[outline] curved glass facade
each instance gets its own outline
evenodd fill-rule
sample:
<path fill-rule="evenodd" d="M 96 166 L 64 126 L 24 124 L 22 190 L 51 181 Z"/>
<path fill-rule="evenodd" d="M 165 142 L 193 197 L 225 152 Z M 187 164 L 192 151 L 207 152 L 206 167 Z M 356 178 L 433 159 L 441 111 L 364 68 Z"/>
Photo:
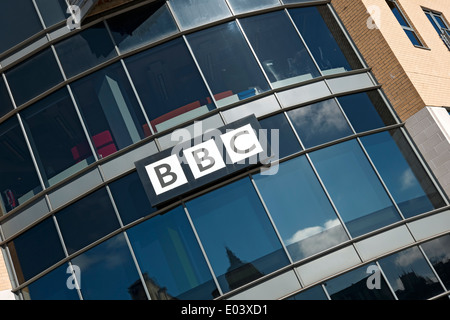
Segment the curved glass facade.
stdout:
<path fill-rule="evenodd" d="M 67 31 L 63 1 L 25 1 L 39 18 L 34 26 L 31 19 L 28 34 L 9 35 L 0 55 L 0 173 L 2 249 L 10 265 L 14 293 L 21 299 L 224 299 L 260 297 L 274 299 L 425 299 L 442 296 L 450 289 L 447 239 L 449 203 L 430 174 L 364 62 L 358 54 L 328 2 L 215 0 L 207 2 L 190 0 L 147 1 L 91 18 L 80 30 Z M 133 163 L 175 145 L 184 135 L 197 136 L 253 113 L 268 134 L 272 156 L 279 160 L 270 170 L 258 167 L 228 178 L 164 206 L 152 207 Z M 372 290 L 366 285 L 369 266 L 375 266 L 381 275 L 381 290 Z M 385 247 L 373 245 L 380 236 Z M 421 237 L 414 230 L 431 230 Z M 11 5 L 10 12 L 20 10 Z"/>

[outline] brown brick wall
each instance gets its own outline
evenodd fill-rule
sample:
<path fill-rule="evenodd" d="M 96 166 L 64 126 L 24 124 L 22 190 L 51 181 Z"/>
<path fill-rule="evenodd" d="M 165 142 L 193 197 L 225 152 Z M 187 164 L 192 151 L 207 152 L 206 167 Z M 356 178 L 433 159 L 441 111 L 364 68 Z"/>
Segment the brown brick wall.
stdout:
<path fill-rule="evenodd" d="M 424 102 L 399 61 L 387 42 L 382 32 L 377 28 L 368 28 L 367 22 L 370 17 L 365 3 L 361 0 L 332 0 L 331 3 L 345 26 L 358 49 L 361 53 L 379 83 L 402 121 L 404 121 L 425 106 Z M 377 5 L 385 5 L 384 0 Z M 385 23 L 384 18 L 380 21 Z"/>

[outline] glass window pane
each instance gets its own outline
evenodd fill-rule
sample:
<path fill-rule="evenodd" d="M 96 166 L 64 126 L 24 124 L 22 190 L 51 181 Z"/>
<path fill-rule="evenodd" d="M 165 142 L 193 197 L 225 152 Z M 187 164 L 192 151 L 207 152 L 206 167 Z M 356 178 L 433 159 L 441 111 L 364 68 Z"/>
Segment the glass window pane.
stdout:
<path fill-rule="evenodd" d="M 127 231 L 131 243 L 147 285 L 152 300 L 170 300 L 174 299 L 191 300 L 211 300 L 219 295 L 207 265 L 183 208 L 179 207 L 169 212 L 155 217 Z"/>
<path fill-rule="evenodd" d="M 48 48 L 37 54 L 6 72 L 7 79 L 17 106 L 19 106 L 56 85 L 64 80 L 52 50 Z"/>
<path fill-rule="evenodd" d="M 114 182 L 109 185 L 111 192 L 123 223 L 125 225 L 156 211 L 151 205 L 149 201 L 140 179 L 137 173 L 133 173 Z"/>
<path fill-rule="evenodd" d="M 434 20 L 431 14 L 432 13 L 426 13 L 426 15 L 429 20 L 435 29 L 438 34 L 440 35 L 441 33 L 441 31 L 439 27 Z"/>
<path fill-rule="evenodd" d="M 100 189 L 57 213 L 56 216 L 60 230 L 69 254 L 75 253 L 77 251 L 115 230 L 120 227 L 118 220 L 106 189 Z"/>
<path fill-rule="evenodd" d="M 11 118 L 0 125 L 0 153 L 0 172 L 1 212 L 6 213 L 17 207 L 35 195 L 42 190 L 35 167 L 33 163 L 21 129 L 16 118 Z"/>
<path fill-rule="evenodd" d="M 356 132 L 362 132 L 394 124 L 396 123 L 390 111 L 378 93 L 379 92 L 369 92 L 365 93 L 361 93 L 343 96 L 337 98 L 339 103 Z"/>
<path fill-rule="evenodd" d="M 292 296 L 285 300 L 328 300 L 328 298 L 325 293 L 323 289 L 320 285 L 318 285 Z"/>
<path fill-rule="evenodd" d="M 354 69 L 362 68 L 361 63 L 350 45 L 343 32 L 330 11 L 327 6 L 318 6 L 316 7 L 307 7 L 292 9 L 289 11 L 298 29 L 302 35 L 314 58 L 324 74 L 330 74 L 348 71 Z"/>
<path fill-rule="evenodd" d="M 421 246 L 437 273 L 439 277 L 449 291 L 450 285 L 450 235 L 446 235 L 424 243 Z"/>
<path fill-rule="evenodd" d="M 113 44 L 107 30 L 102 22 L 95 25 L 71 37 L 56 44 L 55 47 L 58 56 L 67 77 L 68 78 L 72 77 L 82 72 L 98 65 L 112 58 L 117 55 Z"/>
<path fill-rule="evenodd" d="M 315 65 L 312 59 L 291 22 L 284 11 L 276 12 L 252 17 L 241 20 L 242 26 L 274 88 L 304 81 L 320 76 L 320 74 Z"/>
<path fill-rule="evenodd" d="M 42 30 L 42 26 L 34 6 L 31 0 L 15 0 L 13 1 L 2 1 L 2 7 L 0 11 L 0 53 L 5 51 L 25 40 Z"/>
<path fill-rule="evenodd" d="M 176 33 L 178 29 L 173 18 L 168 9 L 167 5 L 161 1 L 160 1 L 135 9 L 112 18 L 108 20 L 108 24 L 115 42 L 120 50 L 123 52 L 129 51 L 147 43 L 150 43 Z"/>
<path fill-rule="evenodd" d="M 94 161 L 94 158 L 70 97 L 67 90 L 62 89 L 40 101 L 26 109 L 22 113 L 25 127 L 39 165 L 46 186 L 51 186 L 59 182 L 82 169 Z"/>
<path fill-rule="evenodd" d="M 363 152 L 356 140 L 351 140 L 339 144 L 316 151 L 310 154 L 312 160 L 339 213 L 352 236 L 358 236 L 400 220 L 400 216 L 394 207 Z"/>
<path fill-rule="evenodd" d="M 68 17 L 67 10 L 68 10 L 68 6 L 65 0 L 35 0 L 40 12 L 46 26 L 49 27 L 64 20 Z"/>
<path fill-rule="evenodd" d="M 45 275 L 22 290 L 25 300 L 79 300 L 78 293 L 76 289 L 69 289 L 67 285 L 67 281 L 70 276 L 67 272 L 68 264 L 64 264 L 56 269 Z"/>
<path fill-rule="evenodd" d="M 392 1 L 391 0 L 387 0 L 387 3 L 392 12 L 400 24 L 402 26 L 406 27 L 410 27 L 408 23 L 406 21 L 403 15 L 400 11 L 396 4 Z"/>
<path fill-rule="evenodd" d="M 215 98 L 220 106 L 239 101 L 263 92 L 269 90 L 269 86 L 265 79 L 240 30 L 235 21 L 224 24 L 201 31 L 187 36 L 189 42 Z"/>
<path fill-rule="evenodd" d="M 172 41 L 156 47 L 127 59 L 126 64 L 152 125 L 154 132 L 160 132 L 206 113 L 215 108 L 211 101 L 208 91 L 192 58 L 183 40 L 179 38 Z"/>
<path fill-rule="evenodd" d="M 415 32 L 409 30 L 405 30 L 405 32 L 412 43 L 412 44 L 417 46 L 421 46 L 420 40 L 418 38 L 415 33 Z"/>
<path fill-rule="evenodd" d="M 19 236 L 7 244 L 10 251 L 17 277 L 20 284 L 30 279 L 39 273 L 43 271 L 65 257 L 55 225 L 52 218 L 45 220 Z"/>
<path fill-rule="evenodd" d="M 170 0 L 170 5 L 180 24 L 182 29 L 187 29 L 205 24 L 224 18 L 231 16 L 231 13 L 225 1 L 223 0 L 210 0 L 206 1 L 202 0 Z"/>
<path fill-rule="evenodd" d="M 361 140 L 370 157 L 404 216 L 408 218 L 446 205 L 445 203 L 417 158 L 400 130 L 388 131 L 368 136 L 362 137 Z"/>
<path fill-rule="evenodd" d="M 4 80 L 0 76 L 0 118 L 9 112 L 13 110 L 13 105 L 10 97 L 7 90 Z"/>
<path fill-rule="evenodd" d="M 330 296 L 331 300 L 395 300 L 385 280 L 379 272 L 375 274 L 367 268 L 370 266 L 365 266 L 346 273 L 325 283 L 326 290 Z M 368 278 L 372 276 L 379 276 L 379 288 L 368 288 L 368 280 L 372 286 L 373 285 L 372 280 Z M 376 268 L 377 271 L 379 267 L 373 264 Z"/>
<path fill-rule="evenodd" d="M 287 113 L 291 120 L 293 125 L 297 132 L 305 148 L 309 148 L 318 145 L 344 137 L 353 134 L 353 133 L 339 106 L 334 99 L 330 99 L 302 107 L 292 110 Z"/>
<path fill-rule="evenodd" d="M 244 12 L 258 10 L 271 7 L 279 6 L 280 4 L 279 0 L 231 0 L 227 1 L 229 2 L 235 14 L 243 13 Z"/>
<path fill-rule="evenodd" d="M 295 134 L 287 120 L 283 112 L 271 117 L 263 119 L 259 121 L 262 128 L 267 130 L 268 142 L 271 148 L 271 152 L 270 156 L 274 156 L 275 160 L 280 159 L 287 156 L 297 152 L 302 149 Z"/>
<path fill-rule="evenodd" d="M 119 234 L 76 257 L 72 260 L 72 264 L 80 268 L 81 276 L 81 292 L 84 300 L 142 300 L 147 299 L 145 294 L 144 289 L 124 236 L 123 234 Z"/>
<path fill-rule="evenodd" d="M 430 298 L 444 291 L 442 287 L 432 270 L 420 251 L 417 247 L 413 247 L 387 257 L 380 260 L 379 263 L 391 286 L 399 300 L 422 300 Z"/>
<path fill-rule="evenodd" d="M 71 86 L 76 100 L 91 136 L 93 144 L 100 158 L 103 158 L 141 140 L 146 134 L 145 130 L 147 126 L 144 116 L 121 64 L 118 63 L 101 70 L 89 76 L 75 82 Z"/>
<path fill-rule="evenodd" d="M 274 175 L 255 175 L 254 179 L 271 216 L 293 260 L 296 261 L 307 257 L 338 244 L 348 239 L 343 227 L 311 168 L 305 156 L 301 156 L 279 165 L 278 172 Z M 283 188 L 276 187 L 283 186 Z"/>
<path fill-rule="evenodd" d="M 445 29 L 449 28 L 447 26 L 441 17 L 442 16 L 440 16 L 436 14 L 434 16 L 437 22 L 441 28 Z"/>
<path fill-rule="evenodd" d="M 264 209 L 249 179 L 242 179 L 198 198 L 187 203 L 187 207 L 204 248 L 221 287 L 224 292 L 237 288 L 249 282 L 257 279 L 286 265 L 288 261 L 286 256 Z"/>

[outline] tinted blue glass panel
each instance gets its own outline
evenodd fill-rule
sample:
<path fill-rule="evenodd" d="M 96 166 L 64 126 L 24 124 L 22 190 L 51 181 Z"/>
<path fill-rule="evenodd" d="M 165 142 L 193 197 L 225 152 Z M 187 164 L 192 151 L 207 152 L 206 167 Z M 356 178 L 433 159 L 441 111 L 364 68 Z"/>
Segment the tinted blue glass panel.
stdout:
<path fill-rule="evenodd" d="M 116 44 L 121 52 L 129 51 L 147 43 L 150 43 L 168 36 L 168 35 L 176 33 L 178 29 L 166 5 L 162 0 L 122 14 L 108 20 L 108 24 Z"/>
<path fill-rule="evenodd" d="M 321 286 L 315 286 L 309 289 L 308 289 L 286 299 L 287 300 L 328 300 L 328 298 L 326 294 Z"/>
<path fill-rule="evenodd" d="M 242 13 L 248 11 L 258 10 L 266 8 L 271 7 L 279 6 L 280 4 L 279 0 L 230 0 L 227 2 L 229 2 L 235 14 Z"/>
<path fill-rule="evenodd" d="M 241 21 L 243 28 L 253 47 L 264 69 L 272 84 L 276 88 L 308 80 L 320 76 L 320 74 L 313 61 L 290 20 L 284 11 L 276 12 L 243 19 Z"/>
<path fill-rule="evenodd" d="M 125 225 L 147 215 L 152 213 L 156 210 L 151 206 L 140 179 L 137 173 L 133 173 L 114 182 L 109 185 L 112 194 L 123 223 Z"/>
<path fill-rule="evenodd" d="M 324 74 L 329 74 L 342 72 L 360 68 L 362 67 L 361 63 L 355 54 L 342 31 L 329 9 L 325 6 L 319 6 L 315 7 L 311 6 L 302 8 L 290 9 L 289 12 L 302 36 L 319 66 Z"/>
<path fill-rule="evenodd" d="M 446 205 L 445 203 L 420 163 L 400 130 L 393 130 L 395 131 L 384 132 L 373 135 L 362 137 L 361 140 L 370 157 L 404 216 L 406 218 L 414 216 Z"/>
<path fill-rule="evenodd" d="M 366 93 L 361 93 L 343 96 L 337 98 L 339 103 L 356 132 L 361 132 L 379 128 L 385 126 L 392 125 L 396 123 L 388 108 L 377 92 L 368 92 Z"/>
<path fill-rule="evenodd" d="M 56 44 L 55 48 L 66 75 L 69 78 L 75 75 L 110 59 L 117 55 L 110 37 L 103 23 L 99 23 L 71 37 Z"/>
<path fill-rule="evenodd" d="M 4 81 L 3 78 L 0 78 L 0 117 L 4 116 L 6 114 L 12 110 L 13 110 L 13 105 L 11 101 L 11 99 L 9 95 Z"/>
<path fill-rule="evenodd" d="M 8 245 L 16 272 L 19 283 L 25 282 L 54 264 L 65 257 L 55 225 L 52 218 L 45 220 L 19 236 L 12 241 L 8 243 Z"/>
<path fill-rule="evenodd" d="M 429 20 L 435 29 L 438 34 L 440 35 L 441 33 L 439 26 L 437 25 L 432 16 L 430 13 L 426 13 L 426 15 Z"/>
<path fill-rule="evenodd" d="M 273 175 L 263 175 L 259 174 L 254 176 L 256 184 L 280 234 L 293 260 L 299 260 L 336 245 L 348 239 L 343 227 L 312 170 L 305 155 L 281 164 L 277 173 Z"/>
<path fill-rule="evenodd" d="M 293 125 L 297 132 L 305 148 L 308 148 L 351 135 L 353 133 L 339 106 L 334 99 L 330 99 L 289 111 L 288 113 Z"/>
<path fill-rule="evenodd" d="M 8 120 L 0 125 L 0 164 L 1 162 L 0 171 L 1 212 L 6 213 L 19 206 L 42 190 L 39 180 L 21 129 L 15 117 Z"/>
<path fill-rule="evenodd" d="M 400 24 L 402 26 L 406 27 L 410 27 L 403 16 L 403 15 L 400 11 L 395 2 L 388 0 L 387 0 L 387 4 L 388 4 L 392 12 Z"/>
<path fill-rule="evenodd" d="M 94 161 L 91 149 L 87 147 L 88 143 L 72 101 L 66 89 L 61 89 L 26 109 L 21 114 L 23 117 L 25 127 L 39 165 L 40 165 L 41 173 L 47 186 L 53 185 L 59 182 L 82 169 Z"/>
<path fill-rule="evenodd" d="M 123 234 L 119 234 L 84 253 L 72 259 L 72 264 L 80 268 L 81 276 L 81 291 L 83 299 L 88 300 L 142 300 L 147 299 L 145 294 L 144 289 L 124 236 Z"/>
<path fill-rule="evenodd" d="M 67 10 L 68 10 L 68 6 L 65 0 L 35 0 L 40 12 L 46 26 L 49 27 L 64 20 L 68 17 Z"/>
<path fill-rule="evenodd" d="M 52 271 L 36 281 L 32 283 L 22 291 L 23 295 L 26 300 L 79 300 L 78 293 L 76 289 L 69 289 L 67 285 L 67 280 L 71 275 L 67 272 L 68 264 L 64 264 Z"/>
<path fill-rule="evenodd" d="M 215 108 L 198 70 L 183 40 L 179 38 L 126 59 L 128 69 L 151 122 L 152 127 L 155 132 L 162 131 L 206 113 Z"/>
<path fill-rule="evenodd" d="M 286 256 L 264 209 L 249 179 L 242 179 L 198 198 L 187 203 L 187 207 L 204 248 L 221 287 L 224 292 L 237 288 L 264 275 L 274 271 L 287 264 L 288 260 Z"/>
<path fill-rule="evenodd" d="M 0 11 L 0 53 L 1 53 L 25 40 L 42 30 L 42 26 L 32 1 L 28 0 L 15 0 L 13 1 L 2 1 L 2 7 Z"/>
<path fill-rule="evenodd" d="M 417 46 L 421 46 L 420 40 L 418 38 L 414 32 L 409 30 L 405 30 L 405 32 L 412 43 L 413 45 Z"/>
<path fill-rule="evenodd" d="M 330 296 L 331 300 L 394 300 L 394 297 L 387 284 L 379 271 L 378 266 L 373 264 L 376 268 L 376 274 L 367 266 L 362 267 L 346 273 L 325 283 L 326 290 Z M 375 283 L 378 287 L 372 287 L 374 283 L 373 277 L 379 277 L 379 283 Z"/>
<path fill-rule="evenodd" d="M 271 148 L 271 153 L 270 155 L 276 158 L 282 158 L 297 152 L 301 150 L 301 147 L 293 131 L 284 114 L 282 113 L 259 121 L 262 128 L 267 130 L 268 142 Z"/>
<path fill-rule="evenodd" d="M 194 27 L 214 21 L 230 16 L 232 15 L 225 1 L 223 0 L 211 0 L 207 1 L 199 0 L 171 0 L 170 5 L 180 24 L 183 30 Z"/>
<path fill-rule="evenodd" d="M 430 298 L 444 291 L 442 287 L 432 270 L 420 251 L 417 247 L 413 247 L 387 257 L 380 260 L 379 263 L 391 286 L 399 300 L 422 300 Z"/>
<path fill-rule="evenodd" d="M 447 289 L 448 291 L 450 287 L 450 235 L 446 235 L 433 240 L 432 240 L 422 244 L 421 246 L 425 253 L 425 254 L 433 266 L 439 277 Z"/>
<path fill-rule="evenodd" d="M 356 140 L 351 140 L 339 144 L 316 151 L 310 154 L 312 160 L 323 182 L 347 227 L 352 236 L 358 236 L 390 224 L 400 219 L 400 217 L 386 193 L 374 171 Z"/>
<path fill-rule="evenodd" d="M 269 86 L 267 82 L 240 30 L 235 22 L 230 22 L 195 33 L 187 36 L 189 42 L 198 61 L 204 75 L 213 93 L 215 98 L 220 106 L 243 100 L 269 90 Z"/>
<path fill-rule="evenodd" d="M 52 50 L 48 48 L 26 60 L 5 73 L 17 106 L 19 106 L 63 81 L 63 78 Z"/>
<path fill-rule="evenodd" d="M 71 254 L 119 228 L 120 226 L 108 194 L 105 189 L 100 189 L 57 213 L 56 216 L 68 253 Z"/>
<path fill-rule="evenodd" d="M 135 96 L 121 64 L 114 64 L 91 75 L 75 82 L 71 86 L 73 92 L 78 105 L 86 124 L 99 158 L 103 158 L 112 154 L 119 150 L 139 141 L 145 137 L 146 120 Z"/>
<path fill-rule="evenodd" d="M 142 271 L 144 275 L 148 280 L 146 284 L 152 299 L 161 300 L 181 299 L 185 300 L 198 299 L 212 299 L 218 296 L 218 292 L 194 234 L 183 209 L 179 207 L 163 215 L 157 216 L 131 229 L 127 232 Z"/>

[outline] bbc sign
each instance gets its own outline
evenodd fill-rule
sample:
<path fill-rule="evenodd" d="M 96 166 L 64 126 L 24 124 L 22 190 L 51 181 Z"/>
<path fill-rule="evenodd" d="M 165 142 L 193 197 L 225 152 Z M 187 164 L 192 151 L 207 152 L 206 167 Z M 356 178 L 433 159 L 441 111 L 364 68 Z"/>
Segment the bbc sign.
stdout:
<path fill-rule="evenodd" d="M 152 205 L 157 206 L 192 192 L 198 189 L 230 175 L 235 174 L 257 164 L 266 162 L 268 143 L 261 144 L 258 137 L 261 127 L 258 121 L 253 115 L 214 130 L 217 134 L 208 139 L 202 138 L 198 144 L 198 137 L 192 140 L 139 161 L 135 163 L 137 171 Z"/>

